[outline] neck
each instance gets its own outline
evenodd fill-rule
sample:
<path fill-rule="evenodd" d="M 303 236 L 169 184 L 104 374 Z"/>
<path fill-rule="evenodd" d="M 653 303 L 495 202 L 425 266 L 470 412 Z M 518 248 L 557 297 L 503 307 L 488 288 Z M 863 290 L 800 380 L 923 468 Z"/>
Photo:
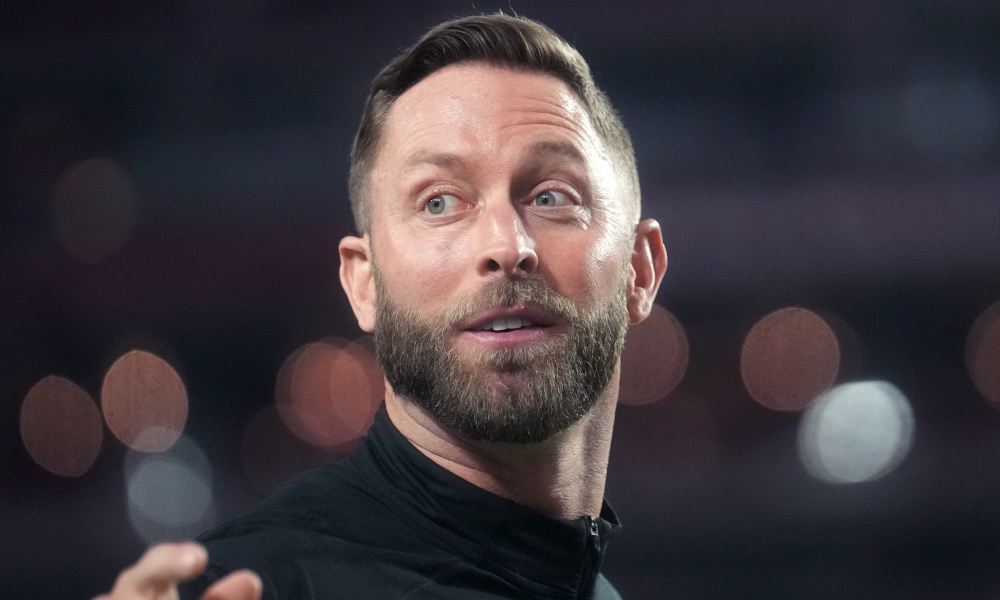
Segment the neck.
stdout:
<path fill-rule="evenodd" d="M 420 451 L 442 467 L 487 491 L 558 518 L 573 519 L 583 516 L 598 516 L 602 506 L 618 388 L 618 370 L 591 411 L 570 428 L 538 444 L 510 444 L 469 440 L 441 426 L 419 407 L 394 393 L 390 386 L 386 384 L 386 409 L 394 425 Z"/>

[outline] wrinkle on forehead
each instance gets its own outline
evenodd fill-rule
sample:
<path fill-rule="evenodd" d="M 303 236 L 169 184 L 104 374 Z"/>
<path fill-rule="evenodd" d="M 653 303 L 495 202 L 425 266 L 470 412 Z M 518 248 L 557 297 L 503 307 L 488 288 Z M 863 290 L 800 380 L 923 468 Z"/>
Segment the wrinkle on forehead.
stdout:
<path fill-rule="evenodd" d="M 468 167 L 466 159 L 461 155 L 450 152 L 438 152 L 421 150 L 416 152 L 408 157 L 402 166 L 399 172 L 404 176 L 411 172 L 425 166 L 433 166 L 445 168 L 454 171 L 460 171 Z M 557 157 L 567 162 L 584 164 L 587 158 L 575 145 L 562 142 L 543 140 L 524 148 L 522 153 L 527 156 L 541 157 L 546 156 Z"/>
<path fill-rule="evenodd" d="M 441 125 L 454 127 L 461 133 L 477 139 L 476 130 L 502 132 L 522 127 L 551 126 L 564 130 L 585 146 L 595 146 L 596 133 L 581 102 L 565 83 L 551 75 L 504 69 L 482 63 L 450 65 L 430 75 L 402 95 L 392 107 L 386 128 L 386 136 L 399 140 L 402 127 L 412 143 L 428 136 L 439 136 Z M 525 78 L 537 78 L 551 84 L 543 86 L 524 86 Z"/>

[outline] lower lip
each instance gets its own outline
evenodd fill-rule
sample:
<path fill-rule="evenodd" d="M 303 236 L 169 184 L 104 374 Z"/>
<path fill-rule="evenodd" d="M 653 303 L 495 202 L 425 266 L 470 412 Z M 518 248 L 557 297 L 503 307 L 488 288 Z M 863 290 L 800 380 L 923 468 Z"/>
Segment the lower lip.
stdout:
<path fill-rule="evenodd" d="M 468 340 L 478 345 L 493 348 L 502 348 L 523 346 L 544 341 L 550 338 L 554 332 L 552 327 L 523 327 L 516 330 L 500 332 L 477 330 L 468 330 L 461 332 L 459 338 Z"/>

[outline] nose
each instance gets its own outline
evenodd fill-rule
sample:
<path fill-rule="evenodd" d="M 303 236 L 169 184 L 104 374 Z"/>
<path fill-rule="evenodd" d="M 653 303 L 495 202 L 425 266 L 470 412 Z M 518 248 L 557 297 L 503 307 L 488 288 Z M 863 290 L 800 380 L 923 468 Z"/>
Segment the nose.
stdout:
<path fill-rule="evenodd" d="M 476 234 L 481 240 L 481 251 L 478 261 L 478 270 L 481 275 L 485 275 L 501 273 L 509 277 L 520 271 L 527 273 L 534 273 L 538 265 L 538 258 L 535 248 L 535 242 L 526 229 L 524 221 L 516 208 L 508 202 L 498 202 L 494 205 L 485 207 L 480 218 L 480 227 Z"/>

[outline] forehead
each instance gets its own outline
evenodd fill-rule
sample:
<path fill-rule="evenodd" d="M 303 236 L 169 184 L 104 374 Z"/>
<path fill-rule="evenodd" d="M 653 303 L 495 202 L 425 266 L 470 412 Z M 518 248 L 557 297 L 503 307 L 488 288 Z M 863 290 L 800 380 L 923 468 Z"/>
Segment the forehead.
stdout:
<path fill-rule="evenodd" d="M 454 65 L 436 71 L 402 94 L 391 108 L 385 128 L 382 149 L 387 159 L 401 159 L 413 153 L 439 150 L 472 151 L 479 149 L 494 152 L 502 151 L 505 144 L 512 146 L 525 139 L 550 137 L 554 141 L 576 145 L 582 154 L 598 160 L 606 153 L 592 125 L 589 115 L 580 99 L 565 83 L 552 75 L 508 69 L 473 62 Z"/>

